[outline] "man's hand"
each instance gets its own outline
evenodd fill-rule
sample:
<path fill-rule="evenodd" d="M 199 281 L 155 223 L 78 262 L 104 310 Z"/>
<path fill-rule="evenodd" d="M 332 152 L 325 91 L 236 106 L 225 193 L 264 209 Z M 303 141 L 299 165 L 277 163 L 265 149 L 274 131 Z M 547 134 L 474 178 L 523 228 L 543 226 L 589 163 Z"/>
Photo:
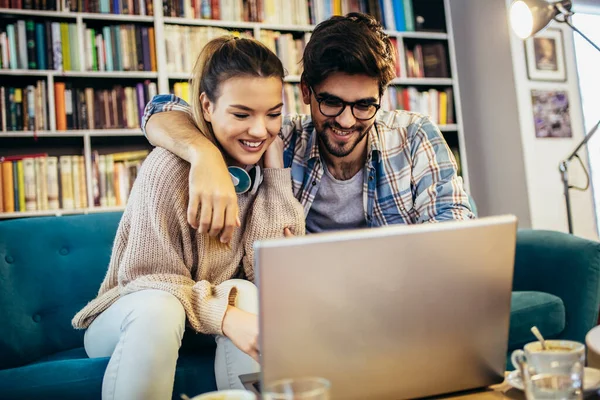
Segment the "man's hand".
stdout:
<path fill-rule="evenodd" d="M 245 353 L 249 355 L 259 363 L 258 338 L 258 316 L 240 309 L 232 306 L 228 306 L 223 322 L 222 330 L 225 336 L 229 338 L 233 344 Z"/>
<path fill-rule="evenodd" d="M 263 157 L 264 163 L 264 168 L 277 168 L 281 169 L 284 168 L 283 157 L 284 145 L 283 140 L 278 135 L 274 140 L 269 146 L 265 152 Z"/>
<path fill-rule="evenodd" d="M 188 223 L 202 233 L 206 233 L 214 237 L 220 236 L 220 242 L 227 243 L 232 239 L 234 229 L 240 225 L 238 214 L 238 204 L 234 186 L 226 165 L 219 150 L 215 148 L 214 151 L 203 150 L 202 156 L 193 157 L 190 163 L 189 186 L 189 200 L 187 214 Z"/>

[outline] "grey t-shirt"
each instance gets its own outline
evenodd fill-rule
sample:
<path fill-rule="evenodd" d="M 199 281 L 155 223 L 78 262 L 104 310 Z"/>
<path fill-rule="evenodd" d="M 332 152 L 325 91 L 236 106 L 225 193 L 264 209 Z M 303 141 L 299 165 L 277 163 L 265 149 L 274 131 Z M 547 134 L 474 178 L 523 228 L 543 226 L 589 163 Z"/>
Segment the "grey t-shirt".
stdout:
<path fill-rule="evenodd" d="M 363 200 L 364 169 L 362 169 L 354 176 L 350 180 L 341 181 L 334 178 L 323 162 L 324 173 L 320 182 L 319 188 L 306 219 L 306 229 L 307 233 L 316 233 L 325 231 L 347 229 L 354 229 L 367 227 L 364 211 Z"/>

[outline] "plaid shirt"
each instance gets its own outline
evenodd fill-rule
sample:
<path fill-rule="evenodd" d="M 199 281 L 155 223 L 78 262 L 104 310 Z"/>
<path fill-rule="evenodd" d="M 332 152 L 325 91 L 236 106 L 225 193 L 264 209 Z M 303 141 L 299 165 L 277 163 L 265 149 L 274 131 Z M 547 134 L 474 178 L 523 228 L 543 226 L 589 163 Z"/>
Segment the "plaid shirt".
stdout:
<path fill-rule="evenodd" d="M 462 178 L 457 175 L 457 164 L 438 128 L 427 117 L 411 112 L 398 110 L 391 112 L 379 112 L 374 125 L 368 133 L 368 153 L 365 166 L 363 198 L 365 216 L 369 228 L 392 224 L 408 224 L 470 219 L 475 217 L 471 209 L 469 197 L 463 187 Z M 284 144 L 284 165 L 292 168 L 293 192 L 302 205 L 307 216 L 318 190 L 323 171 L 317 137 L 310 116 L 302 115 L 289 115 L 284 118 L 282 129 Z M 190 113 L 190 106 L 183 100 L 173 95 L 157 95 L 146 107 L 142 121 L 144 133 L 147 120 L 153 113 L 174 110 Z"/>

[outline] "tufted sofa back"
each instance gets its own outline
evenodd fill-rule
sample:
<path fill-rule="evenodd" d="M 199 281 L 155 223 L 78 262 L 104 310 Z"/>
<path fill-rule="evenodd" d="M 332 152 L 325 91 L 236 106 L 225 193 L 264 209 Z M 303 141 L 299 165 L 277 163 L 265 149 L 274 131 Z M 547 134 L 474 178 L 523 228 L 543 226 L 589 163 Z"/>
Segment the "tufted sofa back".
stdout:
<path fill-rule="evenodd" d="M 53 353 L 83 346 L 83 332 L 74 330 L 70 323 L 71 319 L 87 302 L 95 297 L 106 272 L 115 235 L 122 212 L 72 216 L 28 218 L 0 221 L 0 369 L 23 365 Z"/>

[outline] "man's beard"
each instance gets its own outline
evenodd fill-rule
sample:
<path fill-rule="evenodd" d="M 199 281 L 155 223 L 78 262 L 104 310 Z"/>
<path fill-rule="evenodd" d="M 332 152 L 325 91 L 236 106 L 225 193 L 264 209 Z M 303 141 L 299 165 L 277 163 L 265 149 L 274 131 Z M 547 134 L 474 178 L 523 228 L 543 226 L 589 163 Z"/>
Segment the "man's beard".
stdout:
<path fill-rule="evenodd" d="M 356 135 L 356 136 L 353 140 L 341 145 L 339 144 L 330 136 L 333 135 L 331 128 L 342 131 L 348 131 L 345 129 L 341 128 L 334 123 L 326 123 L 322 125 L 321 129 L 316 129 L 317 135 L 320 141 L 330 155 L 339 158 L 347 157 L 365 137 L 372 125 L 366 126 L 357 123 L 352 129 L 352 133 L 350 135 Z M 327 130 L 332 134 L 328 135 Z"/>

